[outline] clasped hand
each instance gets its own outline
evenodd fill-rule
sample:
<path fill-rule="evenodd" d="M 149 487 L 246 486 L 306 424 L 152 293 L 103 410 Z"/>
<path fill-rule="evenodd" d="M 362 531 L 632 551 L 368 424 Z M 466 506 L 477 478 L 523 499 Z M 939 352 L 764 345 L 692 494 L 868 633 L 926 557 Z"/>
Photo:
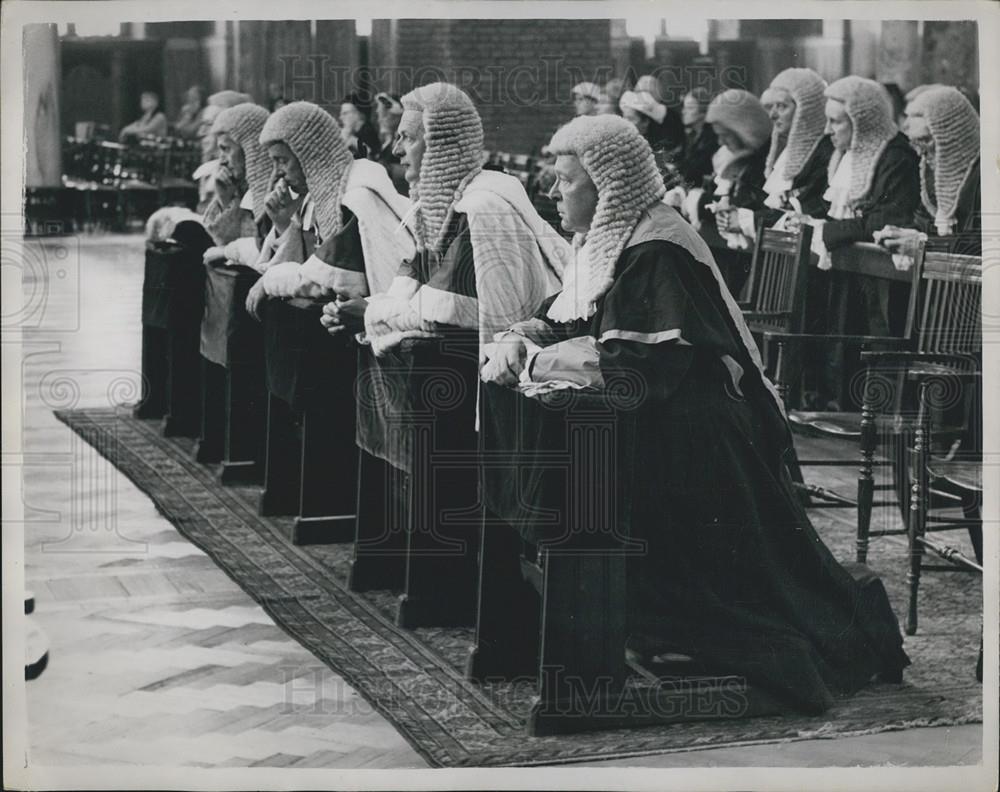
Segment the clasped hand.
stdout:
<path fill-rule="evenodd" d="M 902 257 L 902 261 L 914 258 L 919 247 L 921 232 L 915 229 L 903 228 L 892 225 L 886 225 L 879 231 L 874 232 L 873 237 L 875 243 Z M 909 267 L 900 267 L 898 262 L 896 267 L 908 269 Z"/>
<path fill-rule="evenodd" d="M 362 332 L 364 328 L 364 317 L 368 302 L 363 298 L 352 298 L 345 294 L 338 293 L 335 300 L 324 305 L 320 321 L 330 334 L 334 335 L 346 330 L 352 333 Z"/>
<path fill-rule="evenodd" d="M 483 382 L 491 382 L 505 386 L 513 386 L 518 383 L 527 359 L 527 349 L 524 338 L 513 332 L 507 332 L 493 346 L 492 356 L 487 359 L 482 368 L 480 375 Z"/>

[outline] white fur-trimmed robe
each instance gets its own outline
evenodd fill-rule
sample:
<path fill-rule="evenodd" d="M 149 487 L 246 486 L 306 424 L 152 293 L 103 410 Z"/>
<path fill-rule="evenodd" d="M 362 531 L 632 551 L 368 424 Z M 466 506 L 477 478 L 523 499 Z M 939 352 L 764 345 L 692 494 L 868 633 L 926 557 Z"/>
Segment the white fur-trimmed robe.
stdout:
<path fill-rule="evenodd" d="M 482 171 L 468 184 L 454 208 L 467 216 L 475 267 L 476 298 L 442 291 L 408 276 L 398 275 L 385 293 L 371 296 L 365 318 L 366 335 L 377 356 L 406 338 L 433 336 L 436 323 L 479 329 L 480 353 L 496 332 L 531 316 L 545 298 L 559 290 L 562 272 L 572 259 L 572 247 L 537 214 L 521 184 L 516 178 L 494 171 Z"/>

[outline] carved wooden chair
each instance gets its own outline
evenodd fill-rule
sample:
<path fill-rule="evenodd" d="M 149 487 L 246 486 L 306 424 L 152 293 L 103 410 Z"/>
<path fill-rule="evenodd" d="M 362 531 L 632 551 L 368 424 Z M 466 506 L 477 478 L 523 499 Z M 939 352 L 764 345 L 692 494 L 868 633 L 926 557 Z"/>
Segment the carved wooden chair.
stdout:
<path fill-rule="evenodd" d="M 755 337 L 762 337 L 766 331 L 801 332 L 804 325 L 804 306 L 809 264 L 812 230 L 811 226 L 803 226 L 799 232 L 788 232 L 762 227 L 757 232 L 751 267 L 744 298 L 738 301 L 745 321 Z"/>
<path fill-rule="evenodd" d="M 982 387 L 980 373 L 963 371 L 949 366 L 920 364 L 908 373 L 919 386 L 919 408 L 913 440 L 908 456 L 908 469 L 911 486 L 908 544 L 910 565 L 908 573 L 909 598 L 904 630 L 909 635 L 916 634 L 918 623 L 918 591 L 922 572 L 963 572 L 983 575 L 982 526 L 981 508 L 983 495 L 981 438 L 982 430 Z M 953 407 L 956 401 L 963 402 L 967 409 L 966 437 L 958 451 L 942 456 L 933 454 L 932 442 L 937 424 L 949 407 Z M 960 530 L 968 529 L 974 560 L 958 548 L 931 534 Z M 983 651 L 981 642 L 975 676 L 982 682 Z M 945 563 L 930 564 L 924 561 L 929 552 Z M 955 509 L 961 509 L 962 517 L 953 516 Z M 951 516 L 941 512 L 951 508 Z"/>
<path fill-rule="evenodd" d="M 776 376 L 779 361 L 783 371 L 799 371 L 803 350 L 801 345 L 784 343 L 783 339 L 803 336 L 806 325 L 806 298 L 811 262 L 810 250 L 812 227 L 805 225 L 797 233 L 760 227 L 757 231 L 750 273 L 743 298 L 738 302 L 747 325 L 758 344 L 766 367 L 786 405 L 790 407 L 797 402 L 788 377 Z M 793 454 L 788 462 L 793 481 L 808 506 L 816 499 L 823 507 L 855 508 L 856 502 L 823 487 L 804 483 L 801 464 Z M 777 344 L 768 344 L 769 340 L 776 337 L 783 340 Z"/>
<path fill-rule="evenodd" d="M 529 155 L 523 154 L 510 154 L 503 163 L 504 168 L 507 173 L 519 179 L 526 189 L 528 186 L 534 171 L 534 164 L 532 159 Z"/>
<path fill-rule="evenodd" d="M 858 380 L 862 386 L 861 412 L 822 412 L 788 411 L 794 429 L 819 435 L 860 441 L 861 461 L 857 491 L 858 526 L 856 544 L 856 561 L 865 562 L 871 536 L 906 535 L 909 515 L 905 465 L 901 462 L 916 413 L 914 389 L 905 374 L 916 363 L 940 362 L 964 371 L 975 369 L 981 346 L 979 332 L 980 278 L 981 266 L 978 258 L 940 253 L 926 254 L 919 249 L 911 273 L 911 292 L 904 333 L 901 337 L 826 335 L 828 342 L 852 341 L 883 349 L 864 348 L 860 355 L 864 370 Z M 811 337 L 806 334 L 791 337 L 771 332 L 770 337 L 778 346 L 777 379 L 784 389 L 799 375 L 782 365 L 783 346 Z M 903 528 L 887 527 L 871 532 L 873 507 L 899 505 L 904 523 Z M 856 462 L 836 460 L 798 460 L 799 465 L 855 466 Z M 893 470 L 892 483 L 875 484 L 873 472 L 877 466 Z M 939 440 L 945 442 L 961 434 L 961 426 L 940 427 Z M 890 459 L 874 458 L 881 440 L 890 448 Z M 875 491 L 894 491 L 897 498 L 875 501 Z M 862 247 L 862 255 L 874 255 L 867 245 Z"/>

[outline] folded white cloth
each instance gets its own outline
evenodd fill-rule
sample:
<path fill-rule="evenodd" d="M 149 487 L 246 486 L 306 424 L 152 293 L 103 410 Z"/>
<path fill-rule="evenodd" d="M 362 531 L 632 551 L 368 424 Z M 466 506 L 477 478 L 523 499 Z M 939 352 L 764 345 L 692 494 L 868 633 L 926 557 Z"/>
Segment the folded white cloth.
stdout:
<path fill-rule="evenodd" d="M 259 253 L 258 243 L 256 237 L 242 237 L 228 243 L 223 249 L 227 265 L 240 265 L 257 269 Z"/>
<path fill-rule="evenodd" d="M 811 251 L 818 256 L 818 260 L 817 267 L 822 270 L 829 270 L 832 266 L 832 262 L 830 254 L 823 241 L 823 228 L 825 221 L 821 220 L 812 220 L 813 232 L 811 242 Z"/>

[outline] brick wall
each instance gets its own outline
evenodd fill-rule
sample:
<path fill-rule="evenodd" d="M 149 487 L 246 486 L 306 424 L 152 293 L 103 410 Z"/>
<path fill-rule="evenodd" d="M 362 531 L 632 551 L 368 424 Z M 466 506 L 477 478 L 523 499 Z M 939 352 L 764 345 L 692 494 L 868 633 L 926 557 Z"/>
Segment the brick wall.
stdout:
<path fill-rule="evenodd" d="M 622 70 L 628 60 L 629 42 L 621 20 L 479 20 L 394 20 L 374 23 L 371 37 L 370 64 L 376 75 L 378 88 L 402 94 L 418 85 L 442 79 L 457 83 L 473 97 L 483 119 L 487 148 L 520 153 L 536 153 L 558 126 L 574 116 L 570 94 L 573 85 L 583 80 L 603 82 Z"/>

